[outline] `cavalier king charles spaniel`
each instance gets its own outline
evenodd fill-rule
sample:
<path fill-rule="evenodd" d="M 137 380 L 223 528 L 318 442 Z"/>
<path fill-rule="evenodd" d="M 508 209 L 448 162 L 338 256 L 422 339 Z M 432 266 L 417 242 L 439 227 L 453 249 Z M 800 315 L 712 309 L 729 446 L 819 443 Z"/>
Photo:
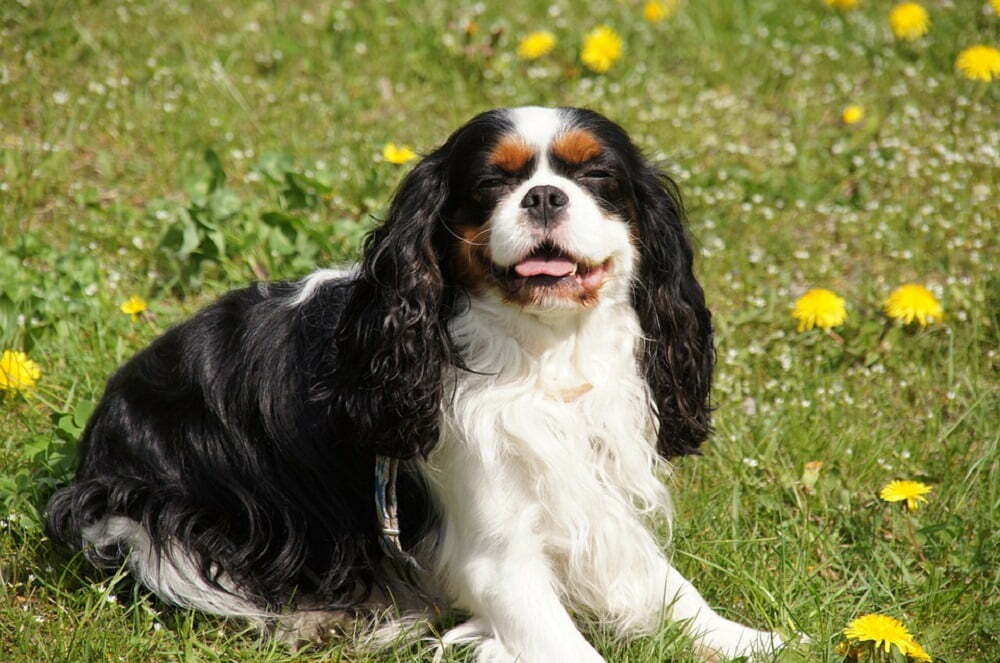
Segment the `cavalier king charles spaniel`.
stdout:
<path fill-rule="evenodd" d="M 444 613 L 468 617 L 439 637 L 438 644 L 472 643 L 479 663 L 596 663 L 605 660 L 576 628 L 574 616 L 609 626 L 624 636 L 655 632 L 665 618 L 681 622 L 704 658 L 771 655 L 783 644 L 777 635 L 745 627 L 719 616 L 666 558 L 653 528 L 670 516 L 665 459 L 694 452 L 710 432 L 709 396 L 714 356 L 710 315 L 693 269 L 677 187 L 645 159 L 622 128 L 591 110 L 527 107 L 484 112 L 456 131 L 403 179 L 385 221 L 366 238 L 361 263 L 351 270 L 320 270 L 297 282 L 260 284 L 231 292 L 156 340 L 115 373 L 84 434 L 76 481 L 53 496 L 47 512 L 49 534 L 100 566 L 126 565 L 140 583 L 169 603 L 220 615 L 250 617 L 292 640 L 327 632 L 331 624 L 380 624 L 379 630 L 433 624 Z"/>

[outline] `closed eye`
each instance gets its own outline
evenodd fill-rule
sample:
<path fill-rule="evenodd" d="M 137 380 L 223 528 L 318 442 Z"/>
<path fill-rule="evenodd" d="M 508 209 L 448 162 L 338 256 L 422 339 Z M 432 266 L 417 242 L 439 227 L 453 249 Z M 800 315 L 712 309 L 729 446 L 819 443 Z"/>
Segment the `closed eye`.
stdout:
<path fill-rule="evenodd" d="M 591 169 L 584 172 L 581 177 L 589 179 L 604 179 L 612 177 L 612 173 L 609 171 L 601 169 Z"/>
<path fill-rule="evenodd" d="M 490 189 L 504 186 L 506 183 L 503 178 L 495 177 L 489 177 L 483 179 L 478 182 L 477 187 L 479 189 Z"/>

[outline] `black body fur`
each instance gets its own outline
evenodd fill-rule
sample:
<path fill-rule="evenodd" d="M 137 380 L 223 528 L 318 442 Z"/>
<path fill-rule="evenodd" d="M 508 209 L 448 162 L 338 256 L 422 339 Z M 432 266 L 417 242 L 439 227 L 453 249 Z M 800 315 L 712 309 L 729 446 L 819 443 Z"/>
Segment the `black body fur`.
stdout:
<path fill-rule="evenodd" d="M 82 548 L 81 529 L 109 514 L 126 516 L 145 525 L 154 542 L 174 541 L 196 554 L 203 578 L 214 583 L 224 570 L 247 596 L 267 609 L 279 609 L 296 596 L 331 607 L 350 606 L 365 598 L 376 580 L 373 573 L 383 555 L 377 543 L 378 527 L 373 502 L 374 452 L 346 430 L 336 430 L 329 416 L 331 395 L 323 385 L 338 361 L 333 334 L 352 289 L 347 281 L 324 283 L 303 306 L 288 306 L 295 289 L 287 283 L 252 287 L 232 292 L 155 341 L 114 374 L 84 433 L 76 482 L 54 495 L 48 509 L 49 535 L 75 548 Z M 411 498 L 404 515 L 405 539 L 420 528 L 425 506 L 415 502 L 417 490 L 402 489 Z M 88 549 L 87 557 L 99 566 L 119 565 L 126 551 Z"/>

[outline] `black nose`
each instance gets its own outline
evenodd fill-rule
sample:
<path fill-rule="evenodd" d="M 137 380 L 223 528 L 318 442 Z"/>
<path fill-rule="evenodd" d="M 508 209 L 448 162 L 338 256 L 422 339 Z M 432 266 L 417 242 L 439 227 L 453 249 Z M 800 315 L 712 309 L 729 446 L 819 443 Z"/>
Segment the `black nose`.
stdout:
<path fill-rule="evenodd" d="M 520 203 L 520 207 L 526 210 L 528 214 L 532 219 L 545 225 L 549 224 L 568 203 L 568 198 L 562 190 L 554 186 L 542 185 L 530 188 Z"/>

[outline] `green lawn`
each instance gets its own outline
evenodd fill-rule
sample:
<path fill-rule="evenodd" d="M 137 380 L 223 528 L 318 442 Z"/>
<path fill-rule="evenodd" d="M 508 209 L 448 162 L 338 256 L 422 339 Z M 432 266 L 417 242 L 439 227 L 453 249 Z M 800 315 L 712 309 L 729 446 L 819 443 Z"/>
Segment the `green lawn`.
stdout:
<path fill-rule="evenodd" d="M 677 462 L 675 563 L 727 616 L 763 628 L 806 632 L 815 640 L 783 655 L 788 661 L 840 661 L 833 651 L 848 620 L 873 611 L 901 619 L 937 661 L 995 661 L 1000 651 L 1000 474 L 997 234 L 1000 215 L 1000 84 L 966 80 L 954 68 L 959 51 L 976 43 L 1000 47 L 1000 18 L 984 0 L 924 0 L 932 21 L 928 35 L 912 43 L 895 41 L 886 18 L 892 2 L 862 0 L 857 11 L 830 10 L 821 0 L 690 0 L 668 21 L 647 23 L 638 2 L 316 1 L 4 0 L 0 10 L 0 349 L 24 350 L 43 372 L 36 389 L 0 402 L 0 660 L 20 663 L 98 661 L 288 661 L 294 656 L 236 623 L 170 609 L 122 581 L 99 575 L 44 539 L 38 513 L 54 487 L 68 478 L 78 431 L 111 370 L 157 334 L 229 288 L 257 279 L 290 277 L 352 257 L 406 169 L 382 161 L 382 146 L 392 140 L 426 153 L 474 113 L 491 107 L 530 104 L 590 106 L 624 125 L 644 150 L 675 176 L 685 196 L 700 258 L 697 267 L 717 323 L 716 433 L 702 455 Z M 928 285 L 945 307 L 945 323 L 924 329 L 887 324 L 881 305 L 893 288 L 909 281 Z M 625 644 L 588 629 L 609 662 L 692 661 L 686 642 L 675 627 L 655 637 Z M 797 332 L 790 314 L 794 299 L 811 287 L 831 288 L 847 301 L 848 321 L 831 332 Z M 625 53 L 604 75 L 587 71 L 578 59 L 583 36 L 602 22 L 621 34 Z M 934 485 L 927 504 L 913 515 L 878 499 L 879 488 L 896 477 Z M 424 661 L 417 648 L 370 659 L 345 653 L 336 644 L 299 653 L 296 661 Z M 516 57 L 519 39 L 535 28 L 551 30 L 559 40 L 552 53 L 530 63 Z M 150 309 L 136 321 L 118 308 L 133 293 L 148 299 Z M 862 121 L 845 126 L 840 112 L 853 103 L 865 107 Z M 809 461 L 824 462 L 814 486 L 801 477 Z"/>

